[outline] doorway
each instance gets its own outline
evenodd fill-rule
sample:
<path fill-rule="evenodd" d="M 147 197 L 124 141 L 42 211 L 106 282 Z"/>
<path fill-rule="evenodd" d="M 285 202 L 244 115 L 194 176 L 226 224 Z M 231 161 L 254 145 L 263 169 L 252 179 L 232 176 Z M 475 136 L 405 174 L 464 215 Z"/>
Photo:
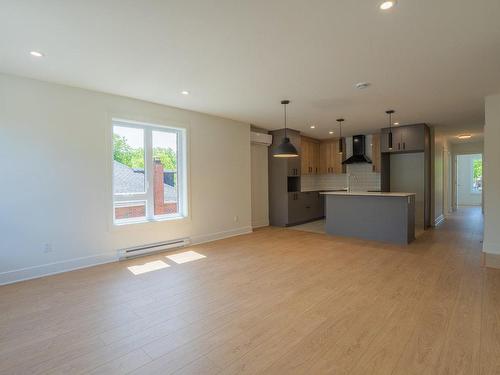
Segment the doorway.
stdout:
<path fill-rule="evenodd" d="M 456 166 L 456 198 L 457 206 L 480 206 L 482 202 L 483 179 L 482 170 L 483 161 L 482 154 L 468 154 L 466 155 L 457 155 Z"/>

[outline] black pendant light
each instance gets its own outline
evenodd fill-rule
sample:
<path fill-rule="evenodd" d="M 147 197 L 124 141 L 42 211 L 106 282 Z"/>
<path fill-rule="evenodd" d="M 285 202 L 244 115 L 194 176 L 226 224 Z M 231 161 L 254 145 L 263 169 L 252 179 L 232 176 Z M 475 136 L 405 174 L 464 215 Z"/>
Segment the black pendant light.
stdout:
<path fill-rule="evenodd" d="M 388 149 L 391 150 L 392 150 L 393 146 L 392 127 L 392 114 L 396 113 L 395 112 L 394 110 L 387 110 L 386 113 L 387 114 L 389 115 L 389 124 L 388 143 Z"/>
<path fill-rule="evenodd" d="M 284 100 L 280 102 L 284 107 L 284 117 L 285 135 L 283 139 L 281 144 L 273 151 L 273 156 L 276 157 L 286 158 L 293 157 L 298 157 L 299 155 L 297 150 L 294 145 L 290 143 L 290 139 L 287 136 L 287 130 L 286 119 L 287 121 L 286 112 L 286 105 L 291 102 L 288 100 Z"/>
<path fill-rule="evenodd" d="M 343 154 L 343 147 L 342 130 L 342 122 L 345 121 L 343 118 L 342 118 L 335 120 L 338 122 L 339 122 L 339 137 L 338 152 L 339 154 Z"/>

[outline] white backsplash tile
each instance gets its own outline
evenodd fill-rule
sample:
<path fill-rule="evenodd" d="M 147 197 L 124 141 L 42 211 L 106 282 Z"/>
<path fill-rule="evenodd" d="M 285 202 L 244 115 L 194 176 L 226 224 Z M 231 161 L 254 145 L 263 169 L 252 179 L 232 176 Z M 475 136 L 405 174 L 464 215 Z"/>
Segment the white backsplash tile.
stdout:
<path fill-rule="evenodd" d="M 347 166 L 347 174 L 305 175 L 301 177 L 301 191 L 335 190 L 343 189 L 347 187 L 347 175 L 351 174 L 351 191 L 363 191 L 380 190 L 381 184 L 380 173 L 372 172 L 372 164 L 351 164 Z"/>

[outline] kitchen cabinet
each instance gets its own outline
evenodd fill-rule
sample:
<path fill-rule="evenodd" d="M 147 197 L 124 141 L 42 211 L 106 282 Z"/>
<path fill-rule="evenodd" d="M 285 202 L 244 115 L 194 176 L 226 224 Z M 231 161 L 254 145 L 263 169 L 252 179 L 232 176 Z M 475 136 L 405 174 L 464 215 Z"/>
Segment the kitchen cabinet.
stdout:
<path fill-rule="evenodd" d="M 304 212 L 304 200 L 302 196 L 302 193 L 298 192 L 292 192 L 288 194 L 288 219 L 286 225 L 294 224 L 302 221 Z"/>
<path fill-rule="evenodd" d="M 320 160 L 320 156 L 319 141 L 311 138 L 305 137 L 301 137 L 301 175 L 311 175 L 318 174 L 320 169 L 319 160 Z"/>
<path fill-rule="evenodd" d="M 414 125 L 410 126 L 406 126 L 402 127 L 401 142 L 401 147 L 402 151 L 411 152 L 420 152 L 424 151 L 425 147 L 425 130 L 424 125 Z"/>
<path fill-rule="evenodd" d="M 345 173 L 345 168 L 342 164 L 343 159 L 344 161 L 345 152 L 341 154 L 339 152 L 338 138 L 324 141 L 320 142 L 320 174 L 338 174 Z"/>
<path fill-rule="evenodd" d="M 426 130 L 426 124 L 417 124 L 415 125 L 392 127 L 393 147 L 390 151 L 388 142 L 389 136 L 388 136 L 390 129 L 386 128 L 381 129 L 380 147 L 382 153 L 393 153 L 416 152 L 423 152 L 425 148 Z"/>
<path fill-rule="evenodd" d="M 324 197 L 317 192 L 296 192 L 292 193 L 288 193 L 288 221 L 287 225 L 292 225 L 309 221 L 321 218 L 324 216 Z"/>
<path fill-rule="evenodd" d="M 389 128 L 385 128 L 381 129 L 380 141 L 381 147 L 381 190 L 384 192 L 403 191 L 417 192 L 416 208 L 417 216 L 422 224 L 426 228 L 432 225 L 432 217 L 431 213 L 432 203 L 432 177 L 430 129 L 426 124 L 416 124 L 414 125 L 399 126 L 392 128 L 393 138 L 393 145 L 392 150 L 388 150 L 388 138 Z M 414 155 L 401 155 L 403 154 L 416 154 Z"/>
<path fill-rule="evenodd" d="M 320 172 L 320 141 L 306 137 L 301 137 L 299 132 L 289 128 L 286 134 L 299 153 L 299 157 L 289 158 L 273 158 L 273 152 L 281 143 L 284 136 L 284 129 L 269 132 L 274 137 L 268 155 L 269 167 L 269 221 L 272 226 L 289 226 L 321 218 L 324 216 L 324 198 L 317 192 L 301 192 L 301 171 L 305 174 L 315 174 Z"/>

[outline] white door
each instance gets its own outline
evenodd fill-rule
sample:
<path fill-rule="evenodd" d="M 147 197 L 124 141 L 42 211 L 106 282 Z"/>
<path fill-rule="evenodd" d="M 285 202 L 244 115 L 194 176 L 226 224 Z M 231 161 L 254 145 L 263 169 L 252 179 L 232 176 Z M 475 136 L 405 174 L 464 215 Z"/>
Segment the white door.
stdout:
<path fill-rule="evenodd" d="M 478 162 L 482 162 L 482 154 L 472 154 L 468 155 L 457 155 L 457 204 L 464 206 L 477 206 L 481 205 L 482 197 L 482 173 L 478 174 Z"/>

